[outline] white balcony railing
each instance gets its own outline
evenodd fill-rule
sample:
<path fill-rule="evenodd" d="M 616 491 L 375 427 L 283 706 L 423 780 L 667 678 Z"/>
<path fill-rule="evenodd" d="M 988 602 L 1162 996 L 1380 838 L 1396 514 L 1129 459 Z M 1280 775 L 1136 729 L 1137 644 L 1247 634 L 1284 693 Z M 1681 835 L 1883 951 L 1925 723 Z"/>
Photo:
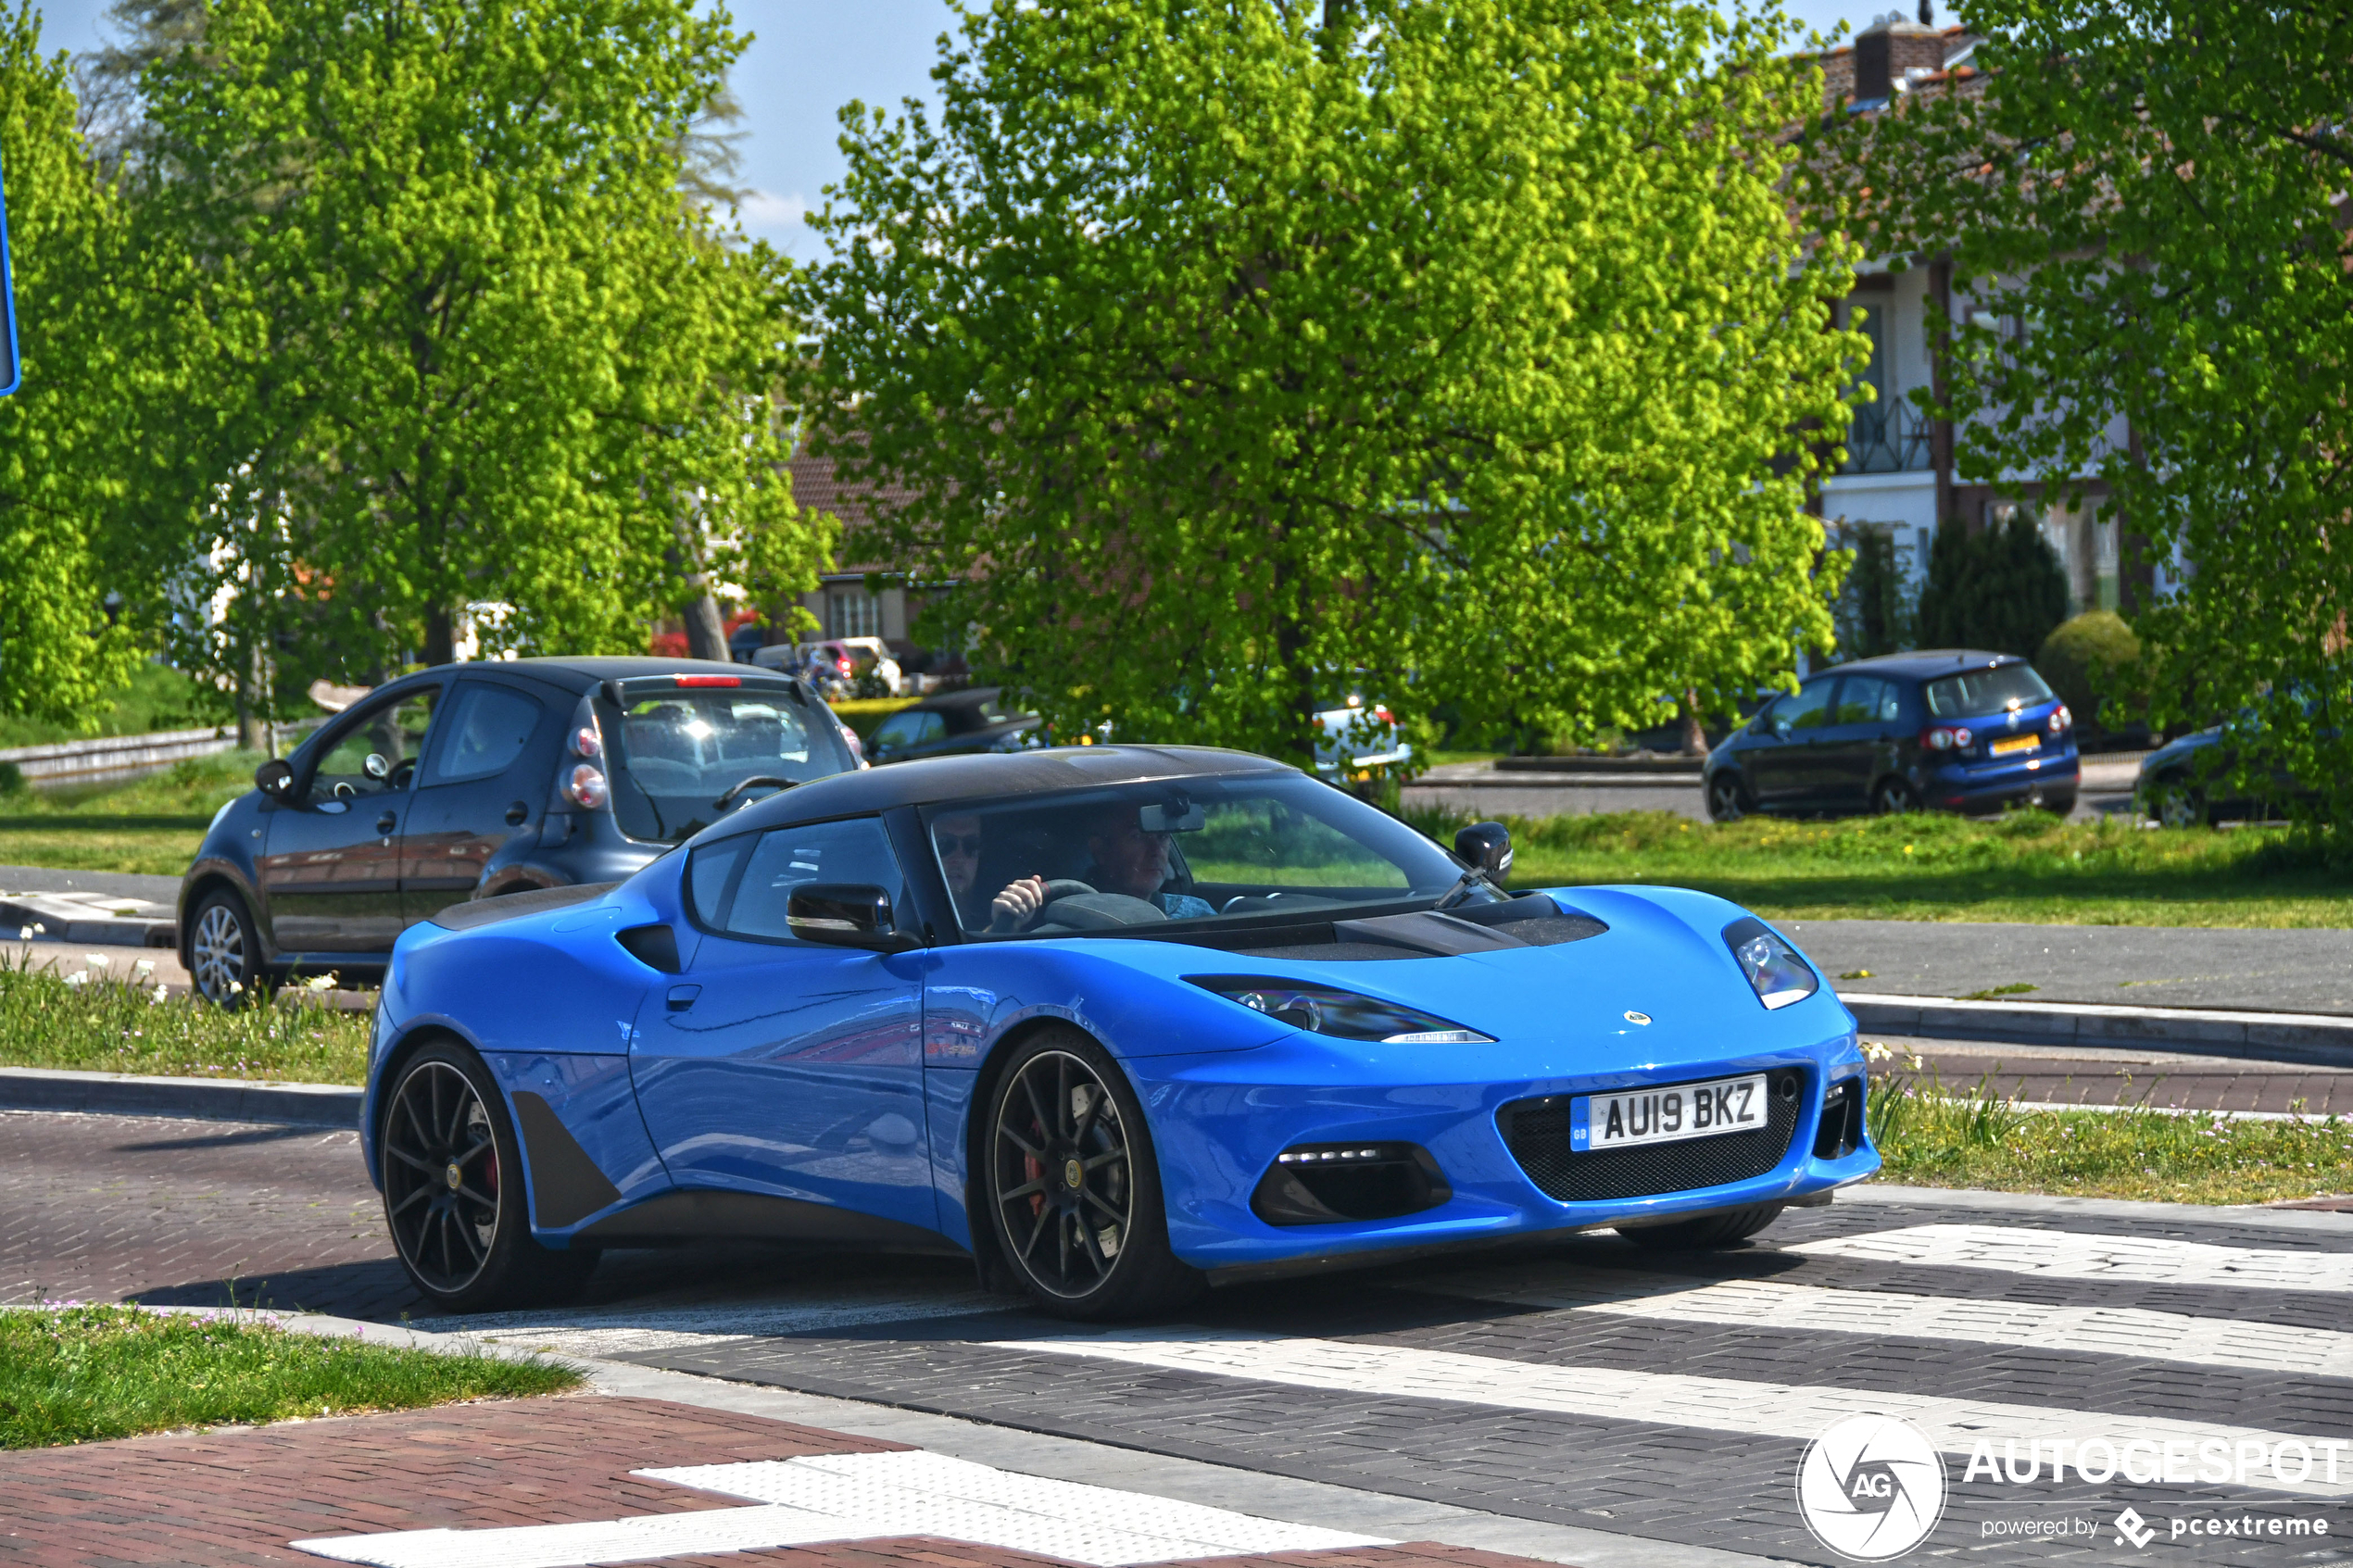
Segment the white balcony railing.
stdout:
<path fill-rule="evenodd" d="M 1933 467 L 1931 438 L 1933 422 L 1919 413 L 1907 401 L 1893 397 L 1855 408 L 1845 445 L 1847 458 L 1840 471 L 1844 473 L 1923 472 Z"/>

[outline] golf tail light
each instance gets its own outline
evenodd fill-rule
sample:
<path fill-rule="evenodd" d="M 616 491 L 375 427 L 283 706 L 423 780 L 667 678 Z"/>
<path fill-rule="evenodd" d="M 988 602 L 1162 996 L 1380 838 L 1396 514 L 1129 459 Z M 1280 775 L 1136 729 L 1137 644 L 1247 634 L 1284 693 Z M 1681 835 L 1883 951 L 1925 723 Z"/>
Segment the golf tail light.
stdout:
<path fill-rule="evenodd" d="M 1493 1043 L 1491 1037 L 1415 1009 L 1334 988 L 1249 976 L 1192 976 L 1189 982 L 1300 1030 L 1330 1037 L 1400 1045 L 1466 1045 Z"/>
<path fill-rule="evenodd" d="M 2047 721 L 2047 726 L 2050 734 L 2057 735 L 2062 734 L 2072 725 L 2071 711 L 2062 703 L 2053 710 Z"/>
<path fill-rule="evenodd" d="M 1974 738 L 1971 731 L 1966 726 L 1937 725 L 1927 728 L 1921 735 L 1921 743 L 1928 748 L 1940 751 L 1946 750 L 1966 749 L 1971 746 Z"/>
<path fill-rule="evenodd" d="M 610 797 L 608 783 L 602 771 L 592 764 L 584 762 L 575 766 L 565 780 L 562 792 L 566 799 L 575 805 L 589 809 L 600 809 L 608 804 Z"/>
<path fill-rule="evenodd" d="M 1820 987 L 1813 970 L 1790 944 L 1755 917 L 1745 917 L 1726 926 L 1721 935 L 1764 1007 L 1774 1010 L 1806 998 Z"/>

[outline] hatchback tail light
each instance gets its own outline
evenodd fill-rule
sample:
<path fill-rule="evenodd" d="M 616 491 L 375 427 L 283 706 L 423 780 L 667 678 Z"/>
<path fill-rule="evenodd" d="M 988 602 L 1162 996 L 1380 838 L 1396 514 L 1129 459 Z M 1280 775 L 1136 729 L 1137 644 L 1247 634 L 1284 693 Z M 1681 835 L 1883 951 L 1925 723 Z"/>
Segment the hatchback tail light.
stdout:
<path fill-rule="evenodd" d="M 1383 724 L 1394 724 L 1392 713 L 1383 705 L 1377 705 L 1372 710 L 1375 717 Z"/>
<path fill-rule="evenodd" d="M 1965 750 L 1973 744 L 1973 734 L 1968 727 L 1956 725 L 1933 725 L 1921 732 L 1920 741 L 1923 746 L 1934 751 Z"/>
<path fill-rule="evenodd" d="M 2061 704 L 2048 716 L 2047 726 L 2050 734 L 2057 735 L 2064 733 L 2071 724 L 2071 713 L 2065 705 Z"/>
<path fill-rule="evenodd" d="M 602 771 L 595 766 L 584 762 L 574 767 L 565 781 L 562 792 L 566 799 L 575 805 L 587 809 L 601 809 L 610 799 L 608 783 Z"/>
<path fill-rule="evenodd" d="M 592 726 L 584 725 L 577 728 L 573 738 L 573 749 L 579 757 L 594 759 L 601 755 L 601 740 L 598 730 Z"/>

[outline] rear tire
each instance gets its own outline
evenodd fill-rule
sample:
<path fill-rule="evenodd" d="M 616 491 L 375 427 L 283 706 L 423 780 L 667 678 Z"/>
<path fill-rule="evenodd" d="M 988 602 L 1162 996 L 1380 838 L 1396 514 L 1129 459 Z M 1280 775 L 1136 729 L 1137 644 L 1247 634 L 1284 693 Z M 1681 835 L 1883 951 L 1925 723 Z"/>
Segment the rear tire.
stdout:
<path fill-rule="evenodd" d="M 1618 1235 L 1641 1248 L 1661 1250 L 1700 1249 L 1727 1247 L 1743 1241 L 1769 1225 L 1784 1210 L 1781 1203 L 1765 1203 L 1663 1224 L 1618 1227 Z"/>
<path fill-rule="evenodd" d="M 2213 818 L 2210 808 L 2202 791 L 2178 779 L 2160 781 L 2157 791 L 2156 814 L 2161 825 L 2167 828 L 2186 828 L 2196 826 L 2211 826 Z"/>
<path fill-rule="evenodd" d="M 598 1259 L 594 1249 L 558 1251 L 541 1246 L 530 1234 L 520 1145 L 496 1083 L 474 1051 L 452 1040 L 430 1044 L 402 1064 L 386 1099 L 378 1138 L 385 1216 L 402 1265 L 420 1294 L 447 1311 L 465 1313 L 554 1304 L 572 1299 L 584 1287 Z"/>
<path fill-rule="evenodd" d="M 1157 1163 L 1142 1109 L 1117 1063 L 1091 1037 L 1073 1027 L 1057 1025 L 1036 1033 L 1014 1050 L 990 1093 L 980 1160 L 984 1198 L 1003 1262 L 1038 1307 L 1057 1317 L 1101 1322 L 1165 1313 L 1182 1308 L 1206 1289 L 1204 1275 L 1176 1259 L 1169 1245 Z"/>
<path fill-rule="evenodd" d="M 1709 821 L 1718 823 L 1733 823 L 1755 809 L 1737 773 L 1728 770 L 1712 775 L 1707 781 L 1705 797 L 1706 814 Z"/>
<path fill-rule="evenodd" d="M 1872 801 L 1874 812 L 1881 815 L 1898 815 L 1917 810 L 1919 807 L 1919 796 L 1904 780 L 1890 778 L 1881 782 L 1874 792 Z"/>

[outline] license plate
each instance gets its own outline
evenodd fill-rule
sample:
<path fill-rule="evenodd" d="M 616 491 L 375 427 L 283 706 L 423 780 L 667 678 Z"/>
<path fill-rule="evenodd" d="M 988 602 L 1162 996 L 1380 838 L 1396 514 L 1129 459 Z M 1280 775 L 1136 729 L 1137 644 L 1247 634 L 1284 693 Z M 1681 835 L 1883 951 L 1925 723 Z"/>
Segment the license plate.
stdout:
<path fill-rule="evenodd" d="M 1767 1079 L 1758 1074 L 1614 1094 L 1573 1098 L 1571 1106 L 1570 1148 L 1577 1152 L 1686 1140 L 1758 1130 L 1767 1124 Z"/>
<path fill-rule="evenodd" d="M 1989 754 L 1996 757 L 2035 750 L 2039 746 L 2039 736 L 2029 734 L 1993 741 L 1989 747 Z"/>

